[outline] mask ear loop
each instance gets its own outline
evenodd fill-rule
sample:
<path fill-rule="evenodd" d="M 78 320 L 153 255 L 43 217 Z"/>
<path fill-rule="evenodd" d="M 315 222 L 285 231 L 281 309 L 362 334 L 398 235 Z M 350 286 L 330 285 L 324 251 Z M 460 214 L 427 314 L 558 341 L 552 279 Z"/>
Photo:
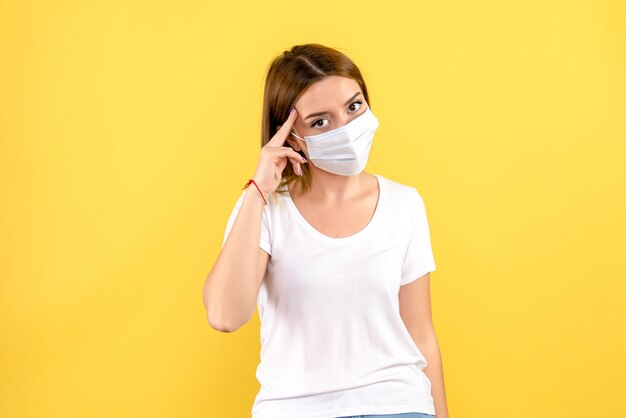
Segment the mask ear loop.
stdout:
<path fill-rule="evenodd" d="M 291 130 L 291 134 L 296 137 L 304 141 L 305 141 L 305 139 L 299 136 L 292 131 Z"/>
<path fill-rule="evenodd" d="M 306 142 L 307 141 L 303 138 L 299 136 L 292 130 L 290 133 L 292 135 Z M 307 155 L 306 154 L 303 149 L 301 150 L 302 154 L 305 154 L 304 157 L 308 160 L 310 160 L 309 156 Z"/>

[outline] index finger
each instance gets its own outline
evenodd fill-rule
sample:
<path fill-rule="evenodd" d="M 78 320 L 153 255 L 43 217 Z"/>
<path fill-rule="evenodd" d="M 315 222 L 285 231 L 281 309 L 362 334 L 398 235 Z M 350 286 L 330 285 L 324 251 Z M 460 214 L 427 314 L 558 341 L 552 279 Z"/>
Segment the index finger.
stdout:
<path fill-rule="evenodd" d="M 293 125 L 297 117 L 297 110 L 293 107 L 289 115 L 289 116 L 285 122 L 271 139 L 268 143 L 271 146 L 282 146 L 289 135 Z"/>

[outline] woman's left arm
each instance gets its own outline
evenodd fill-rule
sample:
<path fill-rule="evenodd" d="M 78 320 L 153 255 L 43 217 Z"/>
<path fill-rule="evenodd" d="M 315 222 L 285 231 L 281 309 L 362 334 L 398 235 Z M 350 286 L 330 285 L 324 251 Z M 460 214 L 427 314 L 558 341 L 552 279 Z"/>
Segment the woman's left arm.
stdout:
<path fill-rule="evenodd" d="M 446 399 L 442 360 L 432 318 L 430 294 L 430 273 L 427 274 L 407 284 L 400 287 L 399 296 L 400 314 L 406 327 L 417 346 L 426 359 L 428 364 L 423 370 L 432 384 L 431 390 L 436 412 L 436 418 L 449 418 Z"/>

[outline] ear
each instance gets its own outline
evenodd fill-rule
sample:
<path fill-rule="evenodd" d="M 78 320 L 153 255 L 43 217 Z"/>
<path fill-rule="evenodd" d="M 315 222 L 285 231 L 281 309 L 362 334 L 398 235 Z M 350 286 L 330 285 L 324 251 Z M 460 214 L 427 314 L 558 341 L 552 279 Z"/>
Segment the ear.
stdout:
<path fill-rule="evenodd" d="M 286 142 L 296 151 L 301 151 L 302 149 L 297 140 L 295 140 L 291 134 L 286 138 Z"/>

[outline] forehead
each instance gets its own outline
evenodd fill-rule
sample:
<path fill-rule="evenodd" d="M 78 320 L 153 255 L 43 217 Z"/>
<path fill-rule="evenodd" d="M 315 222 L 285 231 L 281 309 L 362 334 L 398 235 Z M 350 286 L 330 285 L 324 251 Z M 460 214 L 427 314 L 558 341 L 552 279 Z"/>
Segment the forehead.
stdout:
<path fill-rule="evenodd" d="M 301 112 L 308 111 L 321 111 L 328 110 L 332 107 L 343 107 L 346 100 L 358 92 L 362 93 L 359 85 L 356 80 L 346 77 L 333 75 L 325 78 L 314 83 L 305 90 L 296 102 L 296 106 Z M 359 98 L 364 99 L 360 95 Z"/>

